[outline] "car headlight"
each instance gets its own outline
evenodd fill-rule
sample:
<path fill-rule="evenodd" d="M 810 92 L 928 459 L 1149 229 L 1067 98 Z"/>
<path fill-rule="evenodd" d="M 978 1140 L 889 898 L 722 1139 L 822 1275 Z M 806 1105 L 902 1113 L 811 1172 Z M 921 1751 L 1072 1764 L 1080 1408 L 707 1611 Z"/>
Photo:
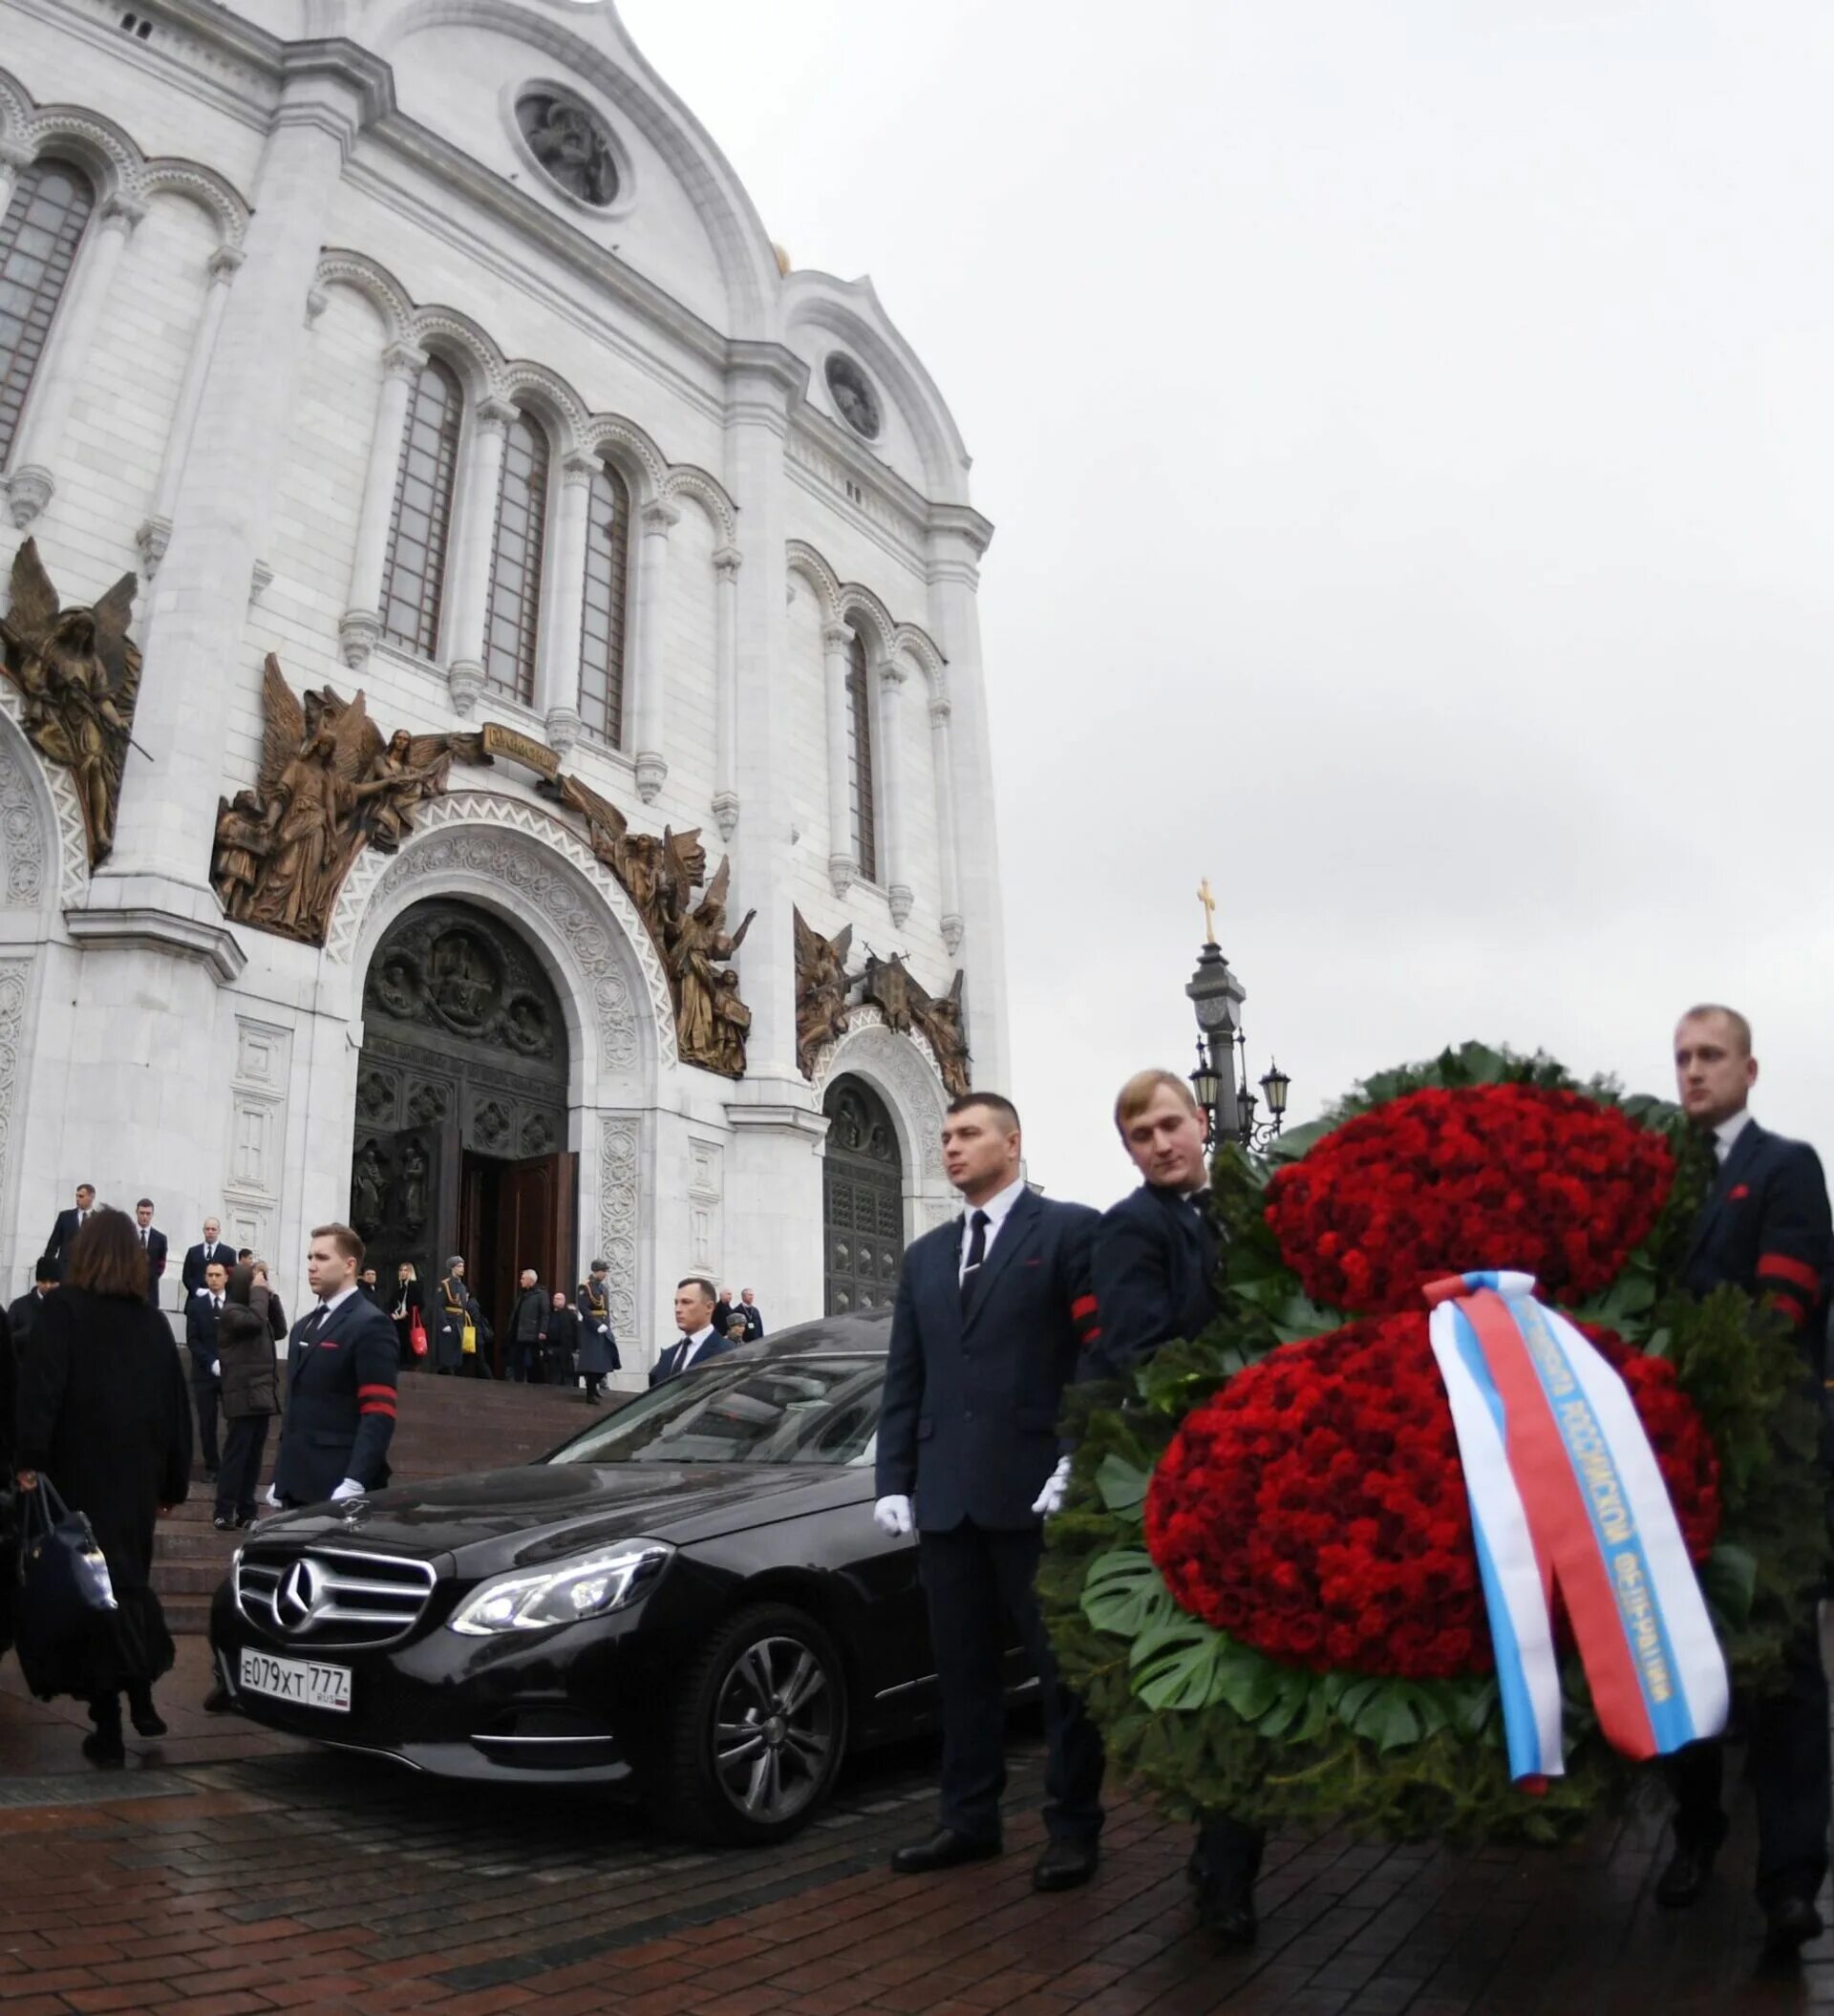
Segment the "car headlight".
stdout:
<path fill-rule="evenodd" d="M 496 1577 L 479 1585 L 449 1621 L 449 1628 L 463 1635 L 491 1635 L 511 1631 L 543 1629 L 608 1614 L 637 1600 L 651 1586 L 673 1550 L 669 1544 L 645 1540 L 565 1561 L 541 1573 Z"/>

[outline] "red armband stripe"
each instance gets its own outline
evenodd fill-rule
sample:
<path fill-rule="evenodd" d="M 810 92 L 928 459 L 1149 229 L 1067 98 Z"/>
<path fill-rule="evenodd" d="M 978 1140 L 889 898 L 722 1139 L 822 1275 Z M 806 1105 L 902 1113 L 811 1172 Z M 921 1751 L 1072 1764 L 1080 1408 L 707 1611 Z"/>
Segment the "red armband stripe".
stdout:
<path fill-rule="evenodd" d="M 1807 1311 L 1794 1296 L 1782 1291 L 1774 1291 L 1770 1298 L 1774 1305 L 1786 1315 L 1793 1324 L 1800 1326 L 1806 1320 Z"/>
<path fill-rule="evenodd" d="M 378 1415 L 393 1419 L 396 1418 L 396 1409 L 393 1403 L 379 1400 L 372 1400 L 362 1403 L 359 1409 L 359 1415 Z"/>
<path fill-rule="evenodd" d="M 1757 1271 L 1760 1280 L 1767 1277 L 1787 1283 L 1805 1291 L 1812 1297 L 1819 1296 L 1822 1284 L 1821 1276 L 1812 1266 L 1782 1254 L 1770 1253 L 1759 1256 Z"/>
<path fill-rule="evenodd" d="M 1102 1334 L 1101 1327 L 1098 1326 L 1081 1333 L 1081 1343 L 1085 1346 L 1091 1345 L 1099 1340 Z"/>
<path fill-rule="evenodd" d="M 1072 1321 L 1079 1323 L 1098 1312 L 1098 1300 L 1092 1293 L 1078 1298 L 1071 1305 L 1070 1314 Z"/>
<path fill-rule="evenodd" d="M 396 1396 L 397 1389 L 392 1385 L 382 1384 L 361 1384 L 357 1390 L 359 1399 L 379 1395 L 386 1395 L 392 1400 Z"/>

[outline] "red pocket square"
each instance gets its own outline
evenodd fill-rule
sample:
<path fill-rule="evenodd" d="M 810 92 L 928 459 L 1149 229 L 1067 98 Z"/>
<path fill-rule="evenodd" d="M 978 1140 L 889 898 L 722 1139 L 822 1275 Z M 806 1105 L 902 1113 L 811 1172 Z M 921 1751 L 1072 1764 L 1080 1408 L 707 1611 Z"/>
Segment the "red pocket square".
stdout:
<path fill-rule="evenodd" d="M 1034 1257 L 1027 1260 L 1022 1264 L 1028 1267 L 1036 1267 L 1042 1264 L 1041 1257 Z"/>
<path fill-rule="evenodd" d="M 1748 1186 L 1741 1183 L 1734 1187 L 1729 1193 L 1729 1200 L 1736 1201 L 1746 1199 L 1750 1194 Z"/>

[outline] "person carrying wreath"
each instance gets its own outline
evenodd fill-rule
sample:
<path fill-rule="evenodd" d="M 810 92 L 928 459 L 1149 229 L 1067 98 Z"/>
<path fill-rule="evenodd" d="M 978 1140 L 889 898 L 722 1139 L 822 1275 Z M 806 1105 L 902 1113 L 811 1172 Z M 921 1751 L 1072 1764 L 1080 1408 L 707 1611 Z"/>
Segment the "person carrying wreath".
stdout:
<path fill-rule="evenodd" d="M 1103 1216 L 1096 1233 L 1092 1273 L 1101 1327 L 1078 1366 L 1078 1380 L 1124 1380 L 1163 1344 L 1199 1337 L 1218 1313 L 1219 1238 L 1203 1205 L 1209 1180 L 1203 1119 L 1186 1080 L 1166 1070 L 1146 1070 L 1130 1076 L 1116 1098 L 1115 1120 L 1123 1146 L 1144 1181 Z M 1265 1831 L 1222 1812 L 1205 1814 L 1187 1868 L 1200 1921 L 1226 1948 L 1250 1945 L 1258 1931 L 1252 1893 L 1265 1844 Z M 1049 1512 L 1061 1503 L 1062 1482 L 1056 1478 Z"/>
<path fill-rule="evenodd" d="M 1748 1020 L 1730 1008 L 1703 1004 L 1683 1015 L 1674 1036 L 1678 1101 L 1691 1121 L 1710 1138 L 1717 1172 L 1695 1226 L 1681 1284 L 1698 1297 L 1726 1283 L 1771 1303 L 1798 1331 L 1808 1375 L 1821 1382 L 1829 1276 L 1834 1270 L 1834 1231 L 1823 1171 L 1813 1148 L 1768 1132 L 1750 1115 L 1747 1099 L 1759 1074 Z M 1743 1703 L 1750 1740 L 1747 1770 L 1756 1798 L 1759 1839 L 1757 1896 L 1765 1916 L 1768 1951 L 1790 1956 L 1823 1930 L 1814 1900 L 1827 1869 L 1830 1807 L 1829 1697 L 1817 1629 L 1817 1603 L 1808 1600 L 1803 1629 L 1789 1650 L 1778 1691 Z M 1685 1908 L 1703 1890 L 1728 1825 L 1721 1804 L 1723 1744 L 1713 1738 L 1676 1751 L 1669 1770 L 1676 1796 L 1673 1853 L 1656 1884 L 1656 1901 L 1667 1908 Z"/>

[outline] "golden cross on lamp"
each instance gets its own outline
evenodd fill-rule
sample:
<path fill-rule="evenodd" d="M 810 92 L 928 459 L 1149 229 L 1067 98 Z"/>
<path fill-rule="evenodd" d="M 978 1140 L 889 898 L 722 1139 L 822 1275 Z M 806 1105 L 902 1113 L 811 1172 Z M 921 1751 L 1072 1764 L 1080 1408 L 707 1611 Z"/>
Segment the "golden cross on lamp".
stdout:
<path fill-rule="evenodd" d="M 1198 893 L 1198 899 L 1205 915 L 1205 944 L 1215 944 L 1214 924 L 1215 902 L 1206 877 L 1202 881 Z"/>

